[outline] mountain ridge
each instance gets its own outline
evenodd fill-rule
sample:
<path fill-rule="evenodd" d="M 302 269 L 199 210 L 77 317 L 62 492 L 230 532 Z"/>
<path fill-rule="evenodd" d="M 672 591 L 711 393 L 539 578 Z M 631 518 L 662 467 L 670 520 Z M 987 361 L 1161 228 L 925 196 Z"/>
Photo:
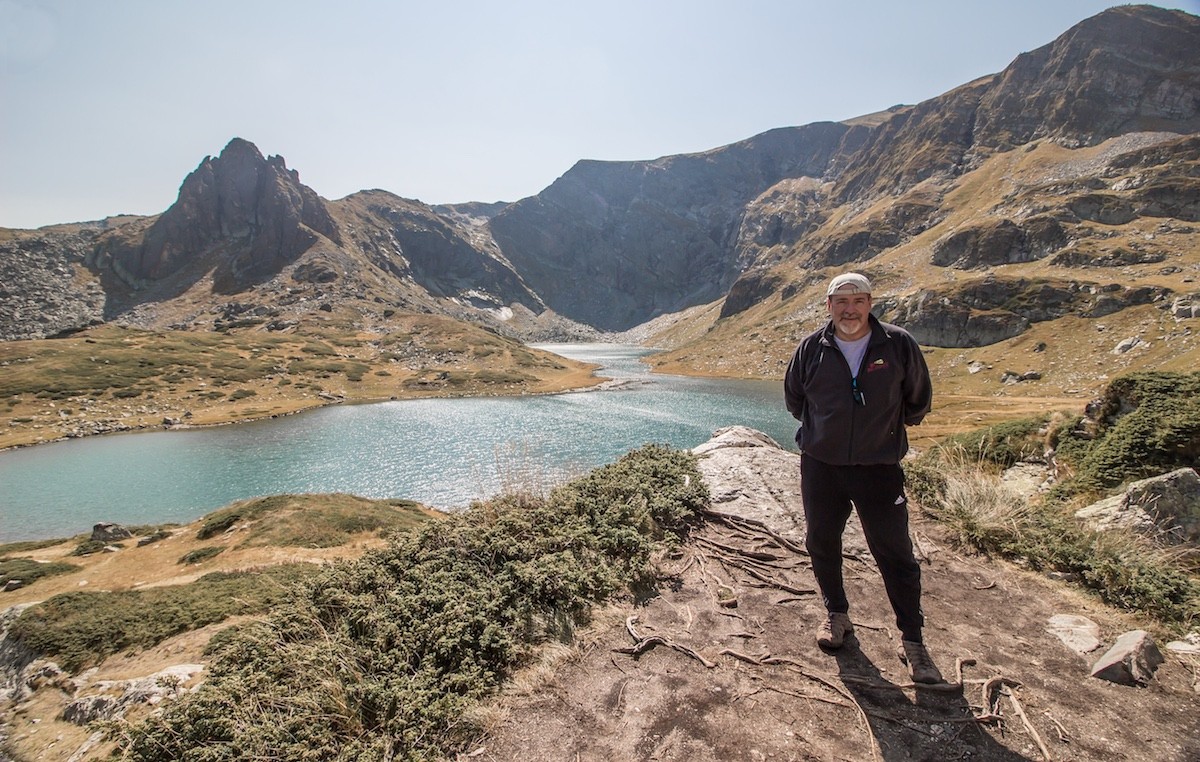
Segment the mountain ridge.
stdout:
<path fill-rule="evenodd" d="M 1017 56 L 1009 66 L 925 101 L 846 120 L 775 129 L 707 151 L 626 162 L 579 161 L 542 192 L 511 203 L 429 205 L 377 189 L 330 201 L 318 197 L 280 157 L 263 158 L 253 144 L 235 137 L 218 158 L 206 157 L 181 187 L 179 200 L 160 216 L 0 233 L 0 267 L 5 268 L 6 300 L 0 307 L 0 338 L 45 338 L 108 322 L 152 329 L 209 330 L 227 327 L 219 315 L 251 305 L 281 312 L 273 331 L 321 323 L 336 306 L 356 330 L 386 332 L 395 314 L 433 312 L 477 324 L 517 340 L 597 338 L 628 330 L 666 351 L 658 364 L 685 372 L 775 376 L 801 332 L 820 319 L 818 284 L 838 268 L 863 268 L 880 283 L 879 315 L 913 327 L 926 345 L 948 349 L 987 347 L 1018 339 L 1045 317 L 1036 295 L 1064 288 L 1091 296 L 1061 300 L 1052 320 L 1128 313 L 1129 331 L 1173 335 L 1128 311 L 1150 302 L 1175 316 L 1174 304 L 1196 293 L 1199 173 L 1193 139 L 1200 122 L 1200 18 L 1151 6 L 1122 6 L 1082 21 L 1048 44 Z M 652 332 L 639 327 L 702 320 L 687 331 Z M 1194 349 L 1190 334 L 1177 340 L 1184 354 Z M 998 288 L 987 300 L 969 295 Z"/>

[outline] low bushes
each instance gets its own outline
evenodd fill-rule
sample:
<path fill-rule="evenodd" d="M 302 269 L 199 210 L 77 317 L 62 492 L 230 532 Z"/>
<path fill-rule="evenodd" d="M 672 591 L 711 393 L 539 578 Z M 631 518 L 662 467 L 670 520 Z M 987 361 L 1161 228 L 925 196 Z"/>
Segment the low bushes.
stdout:
<path fill-rule="evenodd" d="M 233 615 L 262 612 L 292 597 L 290 586 L 315 570 L 309 565 L 296 564 L 278 566 L 255 572 L 213 572 L 190 584 L 119 592 L 74 592 L 57 595 L 24 611 L 11 625 L 10 636 L 36 653 L 55 659 L 63 669 L 73 673 L 98 663 L 106 656 L 129 649 L 148 648 L 174 635 L 221 621 Z"/>
<path fill-rule="evenodd" d="M 1070 486 L 1073 493 L 1097 493 L 1134 480 L 1161 474 L 1179 467 L 1200 465 L 1200 373 L 1153 372 L 1132 374 L 1115 380 L 1105 390 L 1098 413 L 1094 438 L 1085 446 L 1067 450 L 1076 476 Z"/>
<path fill-rule="evenodd" d="M 203 686 L 124 735 L 122 749 L 131 760 L 269 758 L 327 760 L 423 760 L 461 751 L 476 732 L 464 713 L 488 694 L 544 640 L 568 637 L 576 623 L 586 620 L 591 606 L 653 581 L 655 553 L 678 542 L 697 511 L 708 502 L 691 455 L 651 445 L 543 496 L 528 494 L 502 496 L 394 539 L 387 549 L 329 568 L 266 620 L 213 639 L 211 672 Z"/>
<path fill-rule="evenodd" d="M 259 547 L 263 546 L 319 548 L 340 546 L 355 536 L 367 533 L 382 536 L 390 532 L 408 530 L 438 515 L 412 501 L 397 499 L 373 500 L 344 493 L 304 495 L 282 494 L 240 501 L 210 514 L 197 534 L 197 539 L 203 540 L 223 534 L 239 524 L 245 525 L 239 529 L 237 547 Z"/>
<path fill-rule="evenodd" d="M 180 558 L 177 563 L 181 565 L 190 565 L 200 563 L 216 556 L 223 552 L 224 548 L 219 546 L 205 546 L 200 548 L 190 551 Z"/>
<path fill-rule="evenodd" d="M 1079 507 L 1132 480 L 1164 473 L 1182 466 L 1196 467 L 1200 453 L 1200 374 L 1142 373 L 1116 379 L 1105 391 L 1095 421 L 1035 419 L 1011 422 L 948 440 L 905 466 L 912 495 L 924 510 L 947 525 L 964 545 L 1014 560 L 1034 569 L 1066 572 L 1111 605 L 1144 613 L 1182 631 L 1200 619 L 1200 583 L 1186 553 L 1168 552 L 1135 535 L 1118 531 L 1098 532 L 1083 526 L 1073 515 Z M 1046 494 L 1030 502 L 1012 492 L 999 480 L 999 469 L 1040 453 L 1044 442 L 1055 445 L 1060 481 Z"/>
<path fill-rule="evenodd" d="M 43 563 L 24 558 L 2 558 L 0 562 L 0 589 L 11 580 L 18 580 L 26 586 L 39 579 L 47 577 L 79 571 L 82 567 L 72 564 L 57 562 Z"/>

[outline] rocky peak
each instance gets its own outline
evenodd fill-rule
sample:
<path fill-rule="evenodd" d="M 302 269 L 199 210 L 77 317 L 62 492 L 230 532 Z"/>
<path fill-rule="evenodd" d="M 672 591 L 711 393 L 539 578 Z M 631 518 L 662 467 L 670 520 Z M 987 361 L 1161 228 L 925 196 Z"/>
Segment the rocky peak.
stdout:
<path fill-rule="evenodd" d="M 177 201 L 141 235 L 131 240 L 115 235 L 102 240 L 96 250 L 95 265 L 110 268 L 127 283 L 135 288 L 176 273 L 189 264 L 215 257 L 218 288 L 231 292 L 274 273 L 310 248 L 321 236 L 338 241 L 338 231 L 324 203 L 313 190 L 300 183 L 298 172 L 288 169 L 282 156 L 264 157 L 251 142 L 234 137 L 216 159 L 208 155 L 182 183 Z"/>
<path fill-rule="evenodd" d="M 1002 148 L 1023 144 L 1035 139 L 1050 138 L 1072 147 L 1095 144 L 1125 132 L 1167 130 L 1184 133 L 1200 130 L 1200 94 L 1195 87 L 1200 71 L 1195 52 L 1200 44 L 1200 18 L 1186 13 L 1144 5 L 1116 7 L 1081 22 L 1047 45 L 1017 57 L 981 99 L 974 139 L 983 146 Z"/>

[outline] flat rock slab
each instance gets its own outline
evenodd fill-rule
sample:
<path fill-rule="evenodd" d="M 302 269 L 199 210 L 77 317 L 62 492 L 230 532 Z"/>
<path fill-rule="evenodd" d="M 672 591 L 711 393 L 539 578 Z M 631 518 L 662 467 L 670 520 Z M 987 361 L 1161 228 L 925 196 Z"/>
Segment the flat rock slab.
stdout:
<path fill-rule="evenodd" d="M 1101 644 L 1099 625 L 1084 616 L 1060 614 L 1050 618 L 1047 625 L 1047 632 L 1057 637 L 1068 647 L 1080 655 L 1085 655 L 1099 648 Z"/>

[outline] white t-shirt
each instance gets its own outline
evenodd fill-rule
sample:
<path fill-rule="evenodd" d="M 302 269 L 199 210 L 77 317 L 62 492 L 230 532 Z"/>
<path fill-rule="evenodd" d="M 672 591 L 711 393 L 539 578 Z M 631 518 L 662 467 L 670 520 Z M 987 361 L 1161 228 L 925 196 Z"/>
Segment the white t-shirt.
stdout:
<path fill-rule="evenodd" d="M 835 341 L 847 361 L 852 373 L 852 377 L 857 377 L 862 361 L 865 355 L 872 334 L 869 332 L 859 340 L 847 341 L 842 340 L 834 336 Z"/>

